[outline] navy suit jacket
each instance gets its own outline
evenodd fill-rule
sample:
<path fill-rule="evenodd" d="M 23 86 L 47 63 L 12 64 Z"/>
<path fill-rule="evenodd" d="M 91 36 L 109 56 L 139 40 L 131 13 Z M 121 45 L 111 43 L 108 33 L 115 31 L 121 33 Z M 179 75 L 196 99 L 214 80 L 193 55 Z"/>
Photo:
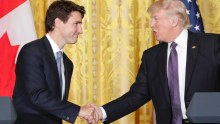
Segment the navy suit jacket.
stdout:
<path fill-rule="evenodd" d="M 168 85 L 167 72 L 167 50 L 168 44 L 163 42 L 143 52 L 142 61 L 135 81 L 128 92 L 119 98 L 104 105 L 103 107 L 107 114 L 107 119 L 106 123 L 109 123 L 126 115 L 134 111 L 147 102 L 152 100 L 153 104 L 155 108 L 157 124 L 171 124 L 172 116 L 172 112 Z M 189 32 L 188 38 L 187 55 L 186 69 L 185 86 L 185 104 L 187 108 L 194 93 L 197 92 L 216 92 L 220 91 L 220 39 L 219 35 L 213 34 L 198 34 Z"/>
<path fill-rule="evenodd" d="M 38 40 L 33 41 L 23 46 L 18 56 L 16 67 L 16 82 L 14 91 L 13 96 L 13 103 L 15 107 L 18 117 L 15 124 L 61 124 L 62 120 L 65 120 L 69 122 L 73 123 L 78 115 L 80 108 L 79 106 L 67 101 L 71 77 L 73 69 L 73 64 L 65 54 L 63 54 L 63 59 L 65 71 L 64 73 L 65 77 L 65 91 L 64 98 L 65 99 L 61 100 L 61 91 L 59 79 L 57 66 L 54 54 L 51 46 L 47 38 L 45 36 Z"/>

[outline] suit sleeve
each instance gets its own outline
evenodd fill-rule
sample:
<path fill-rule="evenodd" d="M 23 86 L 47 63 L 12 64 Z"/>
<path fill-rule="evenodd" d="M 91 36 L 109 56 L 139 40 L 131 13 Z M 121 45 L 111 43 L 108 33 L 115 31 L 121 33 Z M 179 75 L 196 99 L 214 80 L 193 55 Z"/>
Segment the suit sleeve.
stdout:
<path fill-rule="evenodd" d="M 39 51 L 32 47 L 28 47 L 28 48 L 24 46 L 19 55 L 16 67 L 16 77 L 17 82 L 19 82 L 21 86 L 28 98 L 31 103 L 41 111 L 45 111 L 57 117 L 67 121 L 73 123 L 78 115 L 80 108 L 79 106 L 70 102 L 66 101 L 61 101 L 56 92 L 48 89 L 55 89 L 56 85 L 55 86 L 57 76 L 52 77 L 48 77 L 46 76 L 48 72 L 45 71 L 46 66 L 50 65 L 46 65 L 44 60 L 42 56 Z M 55 81 L 53 82 L 47 82 L 49 81 Z M 57 73 L 55 72 L 57 71 L 53 72 L 51 73 Z M 47 54 L 46 52 L 43 54 Z M 52 67 L 51 70 L 53 70 Z"/>

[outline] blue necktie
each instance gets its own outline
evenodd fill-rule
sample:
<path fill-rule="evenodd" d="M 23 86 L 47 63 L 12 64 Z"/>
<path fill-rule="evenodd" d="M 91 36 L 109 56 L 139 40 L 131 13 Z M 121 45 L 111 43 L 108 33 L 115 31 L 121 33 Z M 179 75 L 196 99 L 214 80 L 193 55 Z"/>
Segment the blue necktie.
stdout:
<path fill-rule="evenodd" d="M 172 110 L 173 116 L 172 120 L 172 124 L 182 124 L 182 115 L 180 99 L 179 89 L 179 85 L 178 68 L 178 57 L 176 49 L 175 49 L 177 45 L 175 42 L 173 42 L 170 47 L 171 47 L 170 56 L 169 55 L 168 66 L 168 82 L 170 94 L 171 100 Z"/>
<path fill-rule="evenodd" d="M 58 70 L 60 83 L 61 95 L 61 99 L 62 97 L 62 84 L 63 86 L 62 77 L 62 69 L 61 71 L 62 62 L 63 58 L 62 60 L 63 56 L 62 51 L 58 51 L 57 54 L 57 58 L 56 59 Z"/>

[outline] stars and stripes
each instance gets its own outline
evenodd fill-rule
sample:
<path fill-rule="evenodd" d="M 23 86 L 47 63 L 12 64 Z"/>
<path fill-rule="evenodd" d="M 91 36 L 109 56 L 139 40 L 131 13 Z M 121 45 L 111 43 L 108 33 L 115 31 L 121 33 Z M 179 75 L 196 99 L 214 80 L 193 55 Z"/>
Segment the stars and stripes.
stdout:
<path fill-rule="evenodd" d="M 182 1 L 185 5 L 187 9 L 187 11 L 186 11 L 190 19 L 190 22 L 192 26 L 189 30 L 193 32 L 204 32 L 204 29 L 201 15 L 199 10 L 198 5 L 196 1 L 197 0 L 182 0 Z"/>

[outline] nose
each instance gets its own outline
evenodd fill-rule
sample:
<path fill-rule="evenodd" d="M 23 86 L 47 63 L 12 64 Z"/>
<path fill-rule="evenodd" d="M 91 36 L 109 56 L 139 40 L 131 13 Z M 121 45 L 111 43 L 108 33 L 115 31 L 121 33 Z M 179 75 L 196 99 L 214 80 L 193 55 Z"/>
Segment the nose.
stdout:
<path fill-rule="evenodd" d="M 77 28 L 77 32 L 80 34 L 84 33 L 83 32 L 82 29 L 82 25 L 80 23 Z"/>
<path fill-rule="evenodd" d="M 150 22 L 150 26 L 151 28 L 155 27 L 155 21 L 152 19 Z"/>

